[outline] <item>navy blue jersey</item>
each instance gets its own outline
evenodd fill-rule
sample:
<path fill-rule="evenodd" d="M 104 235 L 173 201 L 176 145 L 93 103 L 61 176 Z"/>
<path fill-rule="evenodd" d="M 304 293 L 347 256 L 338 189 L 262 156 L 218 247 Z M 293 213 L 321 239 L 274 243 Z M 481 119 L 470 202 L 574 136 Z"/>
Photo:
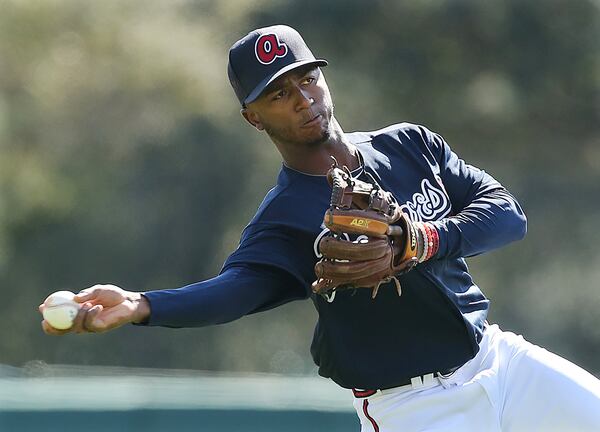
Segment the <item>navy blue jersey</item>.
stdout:
<path fill-rule="evenodd" d="M 373 132 L 359 132 L 346 135 L 358 148 L 362 165 L 354 174 L 366 181 L 365 171 L 371 174 L 383 189 L 390 191 L 414 221 L 431 221 L 440 233 L 440 247 L 437 255 L 401 276 L 402 296 L 398 297 L 393 282 L 381 287 L 376 298 L 371 300 L 371 289 L 344 290 L 325 297 L 312 294 L 310 286 L 315 279 L 314 265 L 320 257 L 318 242 L 327 232 L 323 225 L 323 215 L 329 204 L 331 189 L 324 176 L 308 175 L 283 166 L 276 187 L 269 192 L 252 220 L 243 232 L 239 246 L 225 262 L 220 278 L 165 293 L 147 293 L 152 308 L 151 325 L 195 325 L 194 318 L 183 322 L 174 311 L 193 310 L 194 303 L 203 301 L 200 292 L 208 290 L 216 294 L 226 284 L 239 286 L 244 293 L 260 291 L 260 300 L 240 305 L 231 316 L 235 317 L 273 307 L 284 302 L 310 296 L 319 314 L 310 351 L 321 375 L 330 378 L 343 387 L 372 389 L 394 387 L 411 377 L 458 366 L 472 358 L 477 351 L 489 303 L 470 276 L 464 258 L 482 253 L 521 238 L 526 230 L 525 216 L 515 199 L 491 176 L 459 159 L 440 136 L 420 126 L 404 123 Z M 237 302 L 228 292 L 228 302 Z M 198 316 L 198 326 L 206 323 Z M 239 279 L 251 271 L 253 276 Z"/>

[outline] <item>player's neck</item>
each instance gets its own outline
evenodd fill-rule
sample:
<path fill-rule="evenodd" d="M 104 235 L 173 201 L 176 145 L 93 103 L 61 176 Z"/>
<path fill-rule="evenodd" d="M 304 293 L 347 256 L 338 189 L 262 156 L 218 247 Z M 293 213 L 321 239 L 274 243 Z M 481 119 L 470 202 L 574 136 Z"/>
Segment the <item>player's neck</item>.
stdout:
<path fill-rule="evenodd" d="M 313 175 L 325 175 L 331 166 L 332 162 L 331 156 L 335 157 L 338 162 L 341 166 L 346 166 L 351 170 L 358 168 L 359 164 L 358 153 L 355 146 L 348 140 L 336 119 L 332 117 L 332 125 L 329 138 L 325 141 L 317 145 L 304 147 L 294 146 L 281 146 L 276 144 L 283 158 L 285 165 L 297 171 Z"/>

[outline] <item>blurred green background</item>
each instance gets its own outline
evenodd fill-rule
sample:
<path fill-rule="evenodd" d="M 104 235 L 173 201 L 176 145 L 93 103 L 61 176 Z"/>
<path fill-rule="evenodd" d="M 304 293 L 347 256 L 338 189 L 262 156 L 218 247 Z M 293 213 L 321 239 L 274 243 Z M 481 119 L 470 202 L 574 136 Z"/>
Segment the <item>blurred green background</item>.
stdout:
<path fill-rule="evenodd" d="M 227 48 L 256 26 L 284 23 L 297 27 L 316 54 L 331 62 L 324 72 L 334 97 L 338 119 L 346 131 L 376 129 L 401 121 L 420 123 L 442 134 L 461 157 L 491 173 L 518 197 L 530 220 L 526 240 L 469 261 L 473 276 L 492 301 L 491 320 L 596 372 L 600 373 L 600 251 L 600 47 L 599 0 L 493 1 L 462 0 L 378 1 L 204 0 L 55 1 L 0 0 L 0 285 L 5 299 L 0 305 L 0 363 L 18 367 L 46 363 L 304 374 L 315 373 L 308 348 L 316 315 L 310 302 L 297 302 L 223 326 L 200 329 L 124 328 L 107 334 L 53 338 L 42 334 L 37 306 L 51 292 L 64 289 L 76 291 L 97 283 L 113 283 L 134 291 L 178 287 L 213 276 L 237 244 L 239 234 L 272 184 L 281 164 L 271 141 L 245 124 L 226 76 Z"/>

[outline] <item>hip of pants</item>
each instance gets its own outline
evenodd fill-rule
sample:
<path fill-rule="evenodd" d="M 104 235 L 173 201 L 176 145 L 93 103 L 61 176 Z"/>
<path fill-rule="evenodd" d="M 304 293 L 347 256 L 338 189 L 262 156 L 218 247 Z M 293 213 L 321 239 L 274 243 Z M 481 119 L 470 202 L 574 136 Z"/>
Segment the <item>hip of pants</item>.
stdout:
<path fill-rule="evenodd" d="M 490 325 L 485 332 L 476 356 L 449 376 L 434 378 L 417 386 L 410 385 L 384 390 L 365 398 L 354 398 L 354 406 L 361 422 L 362 432 L 425 431 L 490 431 L 531 432 L 600 431 L 600 381 L 592 375 L 570 362 L 540 347 L 530 343 L 514 333 L 501 331 L 497 325 Z"/>

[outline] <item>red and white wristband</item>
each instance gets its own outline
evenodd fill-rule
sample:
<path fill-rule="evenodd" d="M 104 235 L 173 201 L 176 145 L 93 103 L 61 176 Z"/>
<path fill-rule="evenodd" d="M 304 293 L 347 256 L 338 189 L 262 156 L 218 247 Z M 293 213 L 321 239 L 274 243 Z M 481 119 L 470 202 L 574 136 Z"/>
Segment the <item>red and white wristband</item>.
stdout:
<path fill-rule="evenodd" d="M 438 252 L 439 248 L 439 234 L 437 230 L 433 224 L 426 222 L 417 222 L 413 224 L 420 231 L 423 241 L 423 248 L 422 252 L 418 258 L 418 262 L 421 263 L 431 258 Z"/>

